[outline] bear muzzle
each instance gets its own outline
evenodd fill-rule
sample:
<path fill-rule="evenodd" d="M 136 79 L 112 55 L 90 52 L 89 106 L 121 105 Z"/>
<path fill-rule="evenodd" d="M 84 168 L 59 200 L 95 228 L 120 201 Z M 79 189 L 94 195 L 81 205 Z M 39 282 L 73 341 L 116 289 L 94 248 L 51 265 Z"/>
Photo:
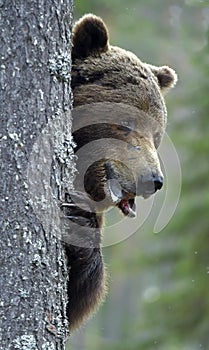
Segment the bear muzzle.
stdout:
<path fill-rule="evenodd" d="M 138 179 L 138 183 L 136 189 L 136 195 L 139 196 L 143 196 L 144 198 L 145 199 L 149 197 L 156 192 L 156 191 L 161 189 L 163 185 L 163 176 L 153 174 L 152 176 L 148 176 L 146 177 L 140 176 Z M 135 196 L 134 198 L 130 197 L 129 196 L 124 194 L 123 198 L 120 201 L 117 205 L 124 215 L 129 217 L 132 218 L 136 217 L 136 207 Z"/>
<path fill-rule="evenodd" d="M 136 195 L 139 196 L 143 196 L 144 198 L 148 198 L 148 197 L 156 192 L 156 191 L 161 189 L 163 185 L 163 176 L 155 174 L 151 174 L 153 175 L 144 176 L 140 175 L 138 178 L 137 186 L 136 191 Z"/>
<path fill-rule="evenodd" d="M 136 188 L 136 196 L 141 196 L 145 199 L 149 198 L 152 195 L 157 191 L 161 189 L 163 185 L 163 176 L 154 174 L 150 175 L 152 176 L 139 176 L 138 181 Z M 129 217 L 132 218 L 136 217 L 136 207 L 135 196 L 133 197 L 129 194 L 123 192 L 122 197 L 118 203 L 117 204 L 118 208 L 121 210 L 124 215 Z"/>

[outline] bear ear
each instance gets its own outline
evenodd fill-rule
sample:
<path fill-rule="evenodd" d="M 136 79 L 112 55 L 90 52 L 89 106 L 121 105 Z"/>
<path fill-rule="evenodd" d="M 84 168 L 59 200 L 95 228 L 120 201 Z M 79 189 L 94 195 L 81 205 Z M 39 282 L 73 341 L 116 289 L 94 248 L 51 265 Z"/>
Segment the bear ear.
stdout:
<path fill-rule="evenodd" d="M 83 16 L 80 20 L 75 23 L 73 30 L 73 42 L 72 57 L 73 59 L 80 58 L 84 58 L 90 55 L 99 53 L 104 52 L 108 50 L 108 31 L 102 19 L 92 14 L 88 14 Z"/>
<path fill-rule="evenodd" d="M 171 89 L 170 88 L 174 87 L 178 79 L 177 75 L 173 69 L 167 66 L 158 67 L 150 65 L 148 66 L 150 67 L 152 72 L 154 73 L 158 80 L 159 85 L 161 89 L 164 93 Z"/>

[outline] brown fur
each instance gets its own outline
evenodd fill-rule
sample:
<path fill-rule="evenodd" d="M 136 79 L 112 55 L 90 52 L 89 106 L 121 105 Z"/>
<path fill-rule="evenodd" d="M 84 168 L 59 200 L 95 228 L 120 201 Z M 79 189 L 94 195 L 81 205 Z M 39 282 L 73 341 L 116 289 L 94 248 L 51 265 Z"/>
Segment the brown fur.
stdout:
<path fill-rule="evenodd" d="M 97 53 L 99 52 L 106 51 L 108 47 L 108 31 L 101 18 L 91 14 L 91 19 L 89 22 L 89 15 L 85 15 L 76 23 L 72 32 L 76 33 L 76 39 L 73 35 L 73 48 L 72 57 L 73 59 L 78 58 L 85 58 L 93 52 Z"/>
<path fill-rule="evenodd" d="M 75 182 L 75 192 L 70 194 L 69 202 L 63 205 L 66 216 L 71 222 L 70 235 L 66 238 L 68 242 L 66 247 L 69 260 L 70 272 L 68 288 L 69 296 L 69 303 L 67 312 L 69 319 L 70 329 L 75 328 L 97 308 L 105 295 L 105 271 L 100 247 L 101 243 L 101 232 L 103 217 L 103 211 L 110 206 L 117 206 L 126 215 L 133 216 L 135 208 L 135 196 L 141 195 L 145 198 L 162 187 L 163 178 L 156 149 L 159 145 L 166 126 L 167 114 L 163 94 L 176 84 L 177 78 L 174 70 L 166 66 L 158 67 L 141 62 L 133 53 L 114 46 L 109 45 L 107 29 L 101 18 L 90 14 L 83 17 L 75 24 L 73 31 L 73 53 L 72 85 L 74 94 L 74 137 L 77 147 L 78 161 L 77 165 L 79 173 Z M 93 145 L 97 144 L 87 154 L 80 152 L 84 147 Z M 93 161 L 95 153 L 98 160 Z M 81 174 L 85 168 L 85 175 Z"/>

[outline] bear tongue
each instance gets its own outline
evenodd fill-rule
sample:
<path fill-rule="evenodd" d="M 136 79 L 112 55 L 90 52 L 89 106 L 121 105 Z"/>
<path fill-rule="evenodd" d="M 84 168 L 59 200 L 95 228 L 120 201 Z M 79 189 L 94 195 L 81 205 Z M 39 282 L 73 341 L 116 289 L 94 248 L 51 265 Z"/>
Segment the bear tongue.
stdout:
<path fill-rule="evenodd" d="M 108 185 L 108 189 L 112 200 L 114 204 L 118 206 L 121 210 L 125 216 L 134 217 L 136 216 L 136 210 L 135 199 L 130 197 L 129 195 L 125 195 L 125 193 L 122 193 L 121 187 L 117 179 L 110 179 L 107 181 Z"/>
<path fill-rule="evenodd" d="M 130 199 L 124 198 L 126 199 L 122 199 L 119 203 L 118 206 L 121 210 L 125 216 L 127 216 L 132 217 L 132 218 L 136 216 L 136 207 L 134 199 Z"/>

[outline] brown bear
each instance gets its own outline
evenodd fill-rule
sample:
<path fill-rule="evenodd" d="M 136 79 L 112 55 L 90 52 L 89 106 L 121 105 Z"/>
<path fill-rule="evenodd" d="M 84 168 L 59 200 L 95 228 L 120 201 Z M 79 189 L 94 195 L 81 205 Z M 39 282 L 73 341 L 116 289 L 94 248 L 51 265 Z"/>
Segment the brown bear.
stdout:
<path fill-rule="evenodd" d="M 63 205 L 63 209 L 68 222 L 69 230 L 65 235 L 66 247 L 70 269 L 68 287 L 69 301 L 67 311 L 70 329 L 78 327 L 97 307 L 103 299 L 105 294 L 105 270 L 101 250 L 101 232 L 103 220 L 103 213 L 108 207 L 117 206 L 123 214 L 131 217 L 135 216 L 135 196 L 142 196 L 146 198 L 162 188 L 163 182 L 163 176 L 160 166 L 157 150 L 165 130 L 167 115 L 163 94 L 176 84 L 177 77 L 173 69 L 166 66 L 158 67 L 141 62 L 133 53 L 110 45 L 108 31 L 102 19 L 91 14 L 82 17 L 74 26 L 73 31 L 72 66 L 72 86 L 74 99 L 73 128 L 73 134 L 76 145 L 78 175 L 75 181 L 75 191 L 66 195 L 66 201 Z"/>

